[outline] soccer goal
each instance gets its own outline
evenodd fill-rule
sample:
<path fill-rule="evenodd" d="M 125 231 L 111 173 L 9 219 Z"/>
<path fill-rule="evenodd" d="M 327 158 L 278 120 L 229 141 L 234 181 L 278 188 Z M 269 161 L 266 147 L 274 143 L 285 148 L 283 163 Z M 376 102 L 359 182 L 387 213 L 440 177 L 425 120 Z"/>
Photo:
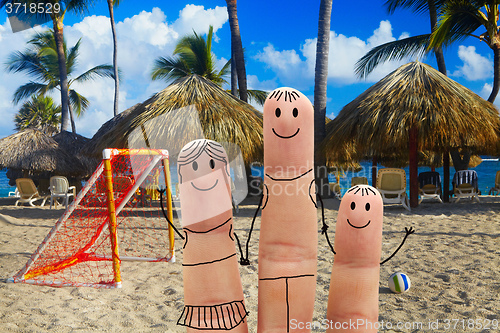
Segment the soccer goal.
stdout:
<path fill-rule="evenodd" d="M 126 260 L 151 261 L 160 262 L 175 261 L 174 244 L 174 232 L 162 214 L 160 205 L 163 204 L 171 222 L 173 215 L 168 151 L 163 150 L 143 149 L 105 149 L 103 153 L 103 160 L 82 189 L 22 269 L 7 282 L 47 285 L 59 287 L 64 286 L 85 286 L 107 288 L 121 288 L 120 263 Z M 160 195 L 159 190 L 165 190 L 164 195 Z"/>

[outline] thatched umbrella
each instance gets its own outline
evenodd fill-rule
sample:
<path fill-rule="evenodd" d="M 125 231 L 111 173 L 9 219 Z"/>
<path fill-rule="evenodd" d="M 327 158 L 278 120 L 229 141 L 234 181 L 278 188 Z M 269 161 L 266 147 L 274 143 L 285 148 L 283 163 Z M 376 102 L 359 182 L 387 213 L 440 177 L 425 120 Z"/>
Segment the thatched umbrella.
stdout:
<path fill-rule="evenodd" d="M 92 139 L 84 153 L 99 155 L 104 148 L 137 148 L 145 145 L 154 148 L 166 148 L 173 156 L 189 141 L 203 137 L 223 143 L 225 142 L 237 144 L 240 148 L 246 164 L 262 160 L 263 148 L 262 119 L 253 107 L 229 94 L 218 86 L 202 77 L 193 75 L 178 80 L 162 91 L 154 95 L 146 101 L 133 107 L 128 114 L 116 120 L 115 124 L 106 129 L 100 129 Z"/>
<path fill-rule="evenodd" d="M 37 129 L 25 129 L 0 140 L 0 169 L 6 168 L 20 170 L 29 175 L 45 172 L 53 172 L 65 176 L 77 176 L 84 172 L 84 168 L 79 159 L 62 149 L 55 140 Z"/>
<path fill-rule="evenodd" d="M 327 125 L 327 136 L 323 144 L 328 159 L 334 160 L 351 158 L 359 159 L 365 156 L 382 156 L 410 150 L 410 194 L 412 206 L 416 206 L 418 189 L 417 176 L 417 151 L 447 152 L 452 149 L 466 148 L 478 153 L 486 153 L 494 150 L 499 139 L 500 121 L 498 112 L 495 106 L 426 64 L 414 62 L 402 66 L 382 79 L 364 92 L 341 110 L 338 116 Z M 448 180 L 445 174 L 445 191 L 449 188 Z M 345 147 L 352 149 L 349 153 L 344 151 Z"/>

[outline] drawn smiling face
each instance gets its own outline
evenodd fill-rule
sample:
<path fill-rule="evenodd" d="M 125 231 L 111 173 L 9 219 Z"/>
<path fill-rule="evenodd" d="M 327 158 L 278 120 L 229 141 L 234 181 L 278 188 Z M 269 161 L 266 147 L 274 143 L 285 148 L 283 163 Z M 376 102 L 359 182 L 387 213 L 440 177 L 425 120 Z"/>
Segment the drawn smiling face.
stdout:
<path fill-rule="evenodd" d="M 358 185 L 349 189 L 343 199 L 349 206 L 346 210 L 346 221 L 351 228 L 358 229 L 363 229 L 368 227 L 371 223 L 371 212 L 372 208 L 377 208 L 377 206 L 380 202 L 378 192 L 373 187 L 365 185 Z"/>
<path fill-rule="evenodd" d="M 231 199 L 229 169 L 227 154 L 221 145 L 214 141 L 202 139 L 193 141 L 189 143 L 181 150 L 178 160 L 178 169 L 179 187 L 182 215 L 181 224 L 185 226 L 203 221 L 211 218 L 231 209 Z"/>
<path fill-rule="evenodd" d="M 290 88 L 279 88 L 271 92 L 265 103 L 263 108 L 264 130 L 264 164 L 268 165 L 285 164 L 289 166 L 294 164 L 298 164 L 309 159 L 313 153 L 314 141 L 314 113 L 312 104 L 307 97 L 297 90 Z"/>
<path fill-rule="evenodd" d="M 337 220 L 335 242 L 335 250 L 337 254 L 346 253 L 352 254 L 355 253 L 359 256 L 367 258 L 374 252 L 367 244 L 373 244 L 372 239 L 376 237 L 381 239 L 382 232 L 383 212 L 383 201 L 378 191 L 373 187 L 366 185 L 357 185 L 350 188 L 342 198 L 340 206 Z M 342 234 L 342 238 L 336 236 Z"/>

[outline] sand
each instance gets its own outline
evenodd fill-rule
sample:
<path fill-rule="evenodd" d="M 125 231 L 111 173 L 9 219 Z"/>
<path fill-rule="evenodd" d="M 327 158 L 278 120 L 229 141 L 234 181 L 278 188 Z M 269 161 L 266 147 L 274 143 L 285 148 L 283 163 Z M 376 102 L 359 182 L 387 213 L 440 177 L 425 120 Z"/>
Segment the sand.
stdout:
<path fill-rule="evenodd" d="M 385 329 L 392 325 L 388 332 L 444 331 L 469 332 L 498 327 L 500 303 L 500 197 L 482 196 L 480 204 L 464 200 L 457 204 L 442 204 L 430 201 L 424 203 L 410 213 L 397 205 L 385 207 L 382 258 L 387 258 L 397 247 L 403 238 L 405 227 L 414 227 L 416 231 L 396 256 L 381 267 L 379 304 L 380 308 L 379 319 Z M 47 207 L 13 207 L 13 200 L 2 199 L 0 205 L 0 332 L 185 332 L 175 324 L 183 307 L 182 263 L 182 241 L 176 243 L 177 263 L 122 263 L 123 289 L 103 289 L 66 287 L 62 288 L 5 283 L 6 279 L 16 273 L 26 262 L 62 214 L 64 209 L 51 209 Z M 318 325 L 325 318 L 331 268 L 334 258 L 323 236 L 319 236 L 319 246 L 316 303 L 314 318 Z M 255 332 L 257 317 L 257 259 L 259 222 L 251 242 L 251 266 L 240 267 L 247 308 L 250 312 L 249 321 L 250 332 Z M 245 200 L 234 220 L 236 231 L 242 240 L 246 238 L 257 200 Z M 388 288 L 386 279 L 399 269 L 411 277 L 412 287 L 406 294 L 393 294 Z M 338 202 L 332 199 L 326 202 L 326 216 L 330 238 L 334 239 Z M 316 325 L 314 332 L 324 331 Z"/>

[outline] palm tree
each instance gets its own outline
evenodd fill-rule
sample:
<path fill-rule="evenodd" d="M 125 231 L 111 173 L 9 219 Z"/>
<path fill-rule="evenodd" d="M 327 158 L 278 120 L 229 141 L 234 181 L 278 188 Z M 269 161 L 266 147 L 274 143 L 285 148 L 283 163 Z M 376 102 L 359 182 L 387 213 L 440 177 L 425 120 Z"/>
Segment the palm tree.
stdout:
<path fill-rule="evenodd" d="M 500 28 L 497 26 L 499 22 L 499 1 L 495 0 L 447 0 L 443 6 L 438 27 L 433 33 L 430 42 L 429 47 L 439 47 L 443 45 L 447 45 L 470 36 L 474 37 L 481 41 L 485 42 L 493 51 L 494 55 L 494 72 L 493 89 L 487 100 L 493 104 L 500 89 Z M 480 35 L 473 34 L 479 27 L 484 27 L 486 31 Z"/>
<path fill-rule="evenodd" d="M 423 54 L 430 51 L 429 45 L 431 34 L 437 27 L 438 12 L 442 6 L 445 0 L 386 0 L 385 5 L 388 12 L 392 14 L 399 8 L 404 8 L 409 9 L 418 14 L 429 12 L 431 28 L 431 33 L 414 36 L 390 42 L 377 46 L 371 50 L 357 62 L 355 70 L 359 77 L 363 78 L 369 75 L 378 65 L 391 60 L 401 60 L 404 58 Z M 446 68 L 442 48 L 434 46 L 433 51 L 436 57 L 439 71 L 446 76 Z"/>
<path fill-rule="evenodd" d="M 107 0 L 110 16 L 110 20 L 112 32 L 113 40 L 113 60 L 114 78 L 115 84 L 114 107 L 114 116 L 118 115 L 119 90 L 119 79 L 117 61 L 117 40 L 115 24 L 114 15 L 114 11 L 113 6 L 119 6 L 120 0 Z"/>
<path fill-rule="evenodd" d="M 152 80 L 161 80 L 170 81 L 194 74 L 204 77 L 222 87 L 223 85 L 228 83 L 226 79 L 230 72 L 231 59 L 219 70 L 216 68 L 215 57 L 211 50 L 213 32 L 213 28 L 211 25 L 206 40 L 195 32 L 191 35 L 186 36 L 180 39 L 174 50 L 174 57 L 160 57 L 155 60 L 151 74 Z M 253 99 L 258 103 L 262 105 L 267 97 L 267 93 L 259 90 L 248 90 L 248 96 Z"/>
<path fill-rule="evenodd" d="M 89 7 L 93 4 L 95 0 L 48 0 L 43 3 L 58 4 L 61 10 L 53 10 L 49 12 L 40 12 L 32 13 L 28 10 L 24 14 L 28 20 L 32 17 L 42 20 L 46 19 L 53 22 L 53 30 L 56 46 L 57 55 L 61 96 L 61 106 L 62 110 L 61 119 L 61 131 L 67 131 L 69 127 L 68 115 L 69 111 L 69 89 L 67 75 L 67 70 L 65 62 L 63 26 L 63 21 L 66 13 L 71 12 L 77 14 L 83 14 L 87 12 Z M 35 4 L 38 5 L 39 1 L 33 0 L 0 0 L 0 8 L 4 7 L 7 3 L 13 4 L 17 3 L 26 4 L 29 9 L 31 4 Z"/>
<path fill-rule="evenodd" d="M 314 95 L 314 117 L 315 139 L 315 145 L 317 148 L 326 136 L 325 126 L 326 112 L 327 88 L 328 66 L 329 45 L 330 35 L 330 26 L 332 6 L 332 0 L 321 0 L 320 7 L 318 25 L 318 34 L 316 54 L 315 80 Z M 328 194 L 328 177 L 325 165 L 325 153 L 316 149 L 316 183 L 319 187 L 320 195 Z"/>
<path fill-rule="evenodd" d="M 51 136 L 58 132 L 58 126 L 60 123 L 61 106 L 55 104 L 52 98 L 48 96 L 34 95 L 30 100 L 24 103 L 14 118 L 15 126 L 16 130 L 20 131 L 29 128 L 35 128 Z"/>
<path fill-rule="evenodd" d="M 25 99 L 35 94 L 43 95 L 56 89 L 61 89 L 60 78 L 58 68 L 58 61 L 57 48 L 54 35 L 50 29 L 46 31 L 35 35 L 28 43 L 31 46 L 23 52 L 18 51 L 11 54 L 6 63 L 6 70 L 9 72 L 24 72 L 34 77 L 36 81 L 31 81 L 21 86 L 15 91 L 13 99 L 14 105 Z M 75 78 L 70 77 L 75 70 L 81 39 L 74 46 L 68 50 L 64 41 L 63 46 L 65 57 L 66 71 L 70 78 L 68 81 L 68 87 L 70 88 L 73 82 L 83 82 L 94 79 L 98 77 L 114 77 L 113 71 L 113 67 L 109 65 L 98 65 L 88 70 Z M 71 119 L 73 108 L 78 116 L 82 114 L 89 106 L 89 101 L 73 89 L 69 89 L 69 94 L 70 102 L 69 106 Z M 72 121 L 72 129 L 75 133 L 74 121 Z"/>
<path fill-rule="evenodd" d="M 233 83 L 233 78 L 236 74 L 237 82 L 238 82 L 240 99 L 246 102 L 248 101 L 247 85 L 244 55 L 238 21 L 236 0 L 226 0 L 227 7 L 230 27 L 231 31 L 231 57 L 232 61 L 231 72 L 231 92 L 234 96 L 237 93 Z"/>

